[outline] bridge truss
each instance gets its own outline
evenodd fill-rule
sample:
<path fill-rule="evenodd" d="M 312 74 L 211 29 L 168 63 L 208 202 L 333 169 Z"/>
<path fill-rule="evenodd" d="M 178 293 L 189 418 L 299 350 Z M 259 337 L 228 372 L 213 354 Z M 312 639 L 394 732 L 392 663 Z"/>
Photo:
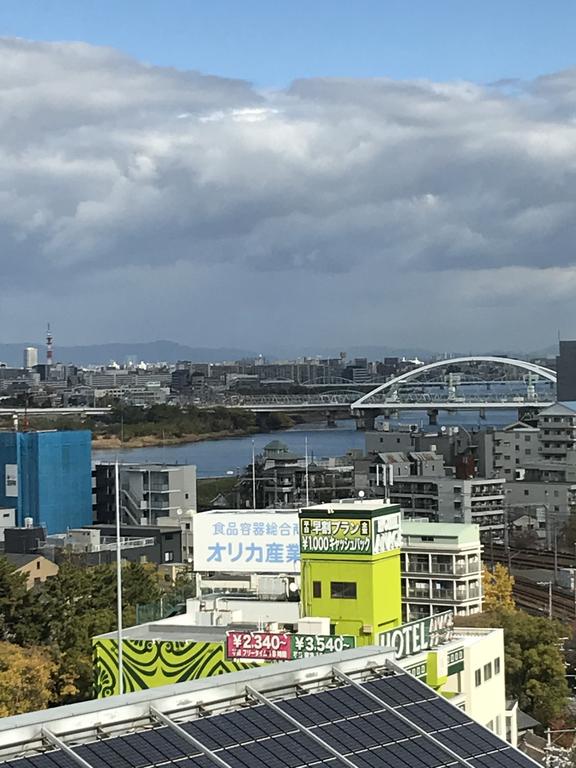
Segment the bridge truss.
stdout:
<path fill-rule="evenodd" d="M 556 401 L 556 375 L 554 371 L 543 366 L 517 359 L 492 356 L 469 356 L 438 361 L 421 366 L 382 384 L 352 403 L 351 408 L 353 412 L 371 410 L 387 411 L 410 410 L 466 410 L 511 409 L 527 406 L 545 407 Z"/>

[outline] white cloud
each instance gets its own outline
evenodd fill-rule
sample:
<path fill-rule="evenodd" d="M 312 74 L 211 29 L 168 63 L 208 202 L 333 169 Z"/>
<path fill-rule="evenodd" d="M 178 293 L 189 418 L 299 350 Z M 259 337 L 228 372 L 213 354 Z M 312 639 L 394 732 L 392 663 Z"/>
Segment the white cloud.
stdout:
<path fill-rule="evenodd" d="M 407 343 L 451 346 L 467 329 L 454 330 L 454 322 L 466 322 L 473 343 L 488 345 L 495 316 L 511 326 L 503 332 L 510 344 L 520 342 L 522 329 L 513 327 L 508 306 L 527 306 L 547 293 L 555 303 L 537 330 L 543 340 L 565 314 L 574 281 L 576 218 L 576 70 L 543 77 L 533 82 L 482 86 L 469 83 L 396 82 L 389 80 L 300 80 L 284 91 L 258 92 L 248 83 L 143 65 L 113 50 L 81 44 L 49 44 L 7 39 L 0 42 L 0 296 L 24 296 L 32 280 L 39 291 L 34 300 L 39 312 L 50 311 L 53 293 L 81 298 L 89 286 L 93 314 L 109 312 L 107 281 L 120 270 L 128 270 L 139 290 L 124 290 L 121 314 L 143 318 L 142 295 L 154 297 L 160 274 L 167 288 L 160 298 L 184 300 L 181 278 L 201 272 L 236 321 L 235 333 L 258 333 L 243 307 L 268 307 L 285 323 L 310 299 L 322 330 L 295 316 L 294 333 L 338 344 L 338 334 L 349 343 L 374 340 L 365 338 L 380 316 L 388 322 L 399 314 Z M 174 318 L 158 310 L 159 335 L 186 336 Z M 228 343 L 225 313 L 210 326 L 211 343 Z M 275 329 L 260 326 L 258 343 L 274 343 Z M 324 285 L 350 306 L 342 317 Z M 389 308 L 366 307 L 376 288 Z M 204 298 L 190 285 L 187 293 L 203 306 Z M 397 297 L 413 295 L 409 313 Z M 17 324 L 25 323 L 24 313 L 15 308 Z M 432 314 L 439 323 L 421 322 Z M 423 285 L 433 294 L 421 297 Z"/>

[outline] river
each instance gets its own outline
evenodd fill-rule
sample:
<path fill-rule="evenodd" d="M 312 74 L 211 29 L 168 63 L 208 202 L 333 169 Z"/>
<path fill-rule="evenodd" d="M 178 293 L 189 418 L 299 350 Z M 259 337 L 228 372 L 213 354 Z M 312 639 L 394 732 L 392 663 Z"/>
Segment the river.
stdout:
<path fill-rule="evenodd" d="M 305 451 L 305 439 L 308 438 L 308 449 L 311 457 L 344 456 L 349 449 L 364 449 L 365 441 L 364 432 L 356 430 L 354 420 L 342 420 L 333 428 L 328 428 L 323 424 L 304 424 L 282 432 L 259 433 L 249 437 L 241 437 L 182 444 L 119 450 L 93 450 L 93 461 L 115 461 L 117 457 L 120 462 L 137 463 L 196 464 L 198 477 L 215 477 L 242 471 L 251 461 L 253 439 L 256 453 L 260 453 L 267 443 L 276 439 L 286 444 L 291 451 L 303 456 Z M 517 417 L 514 411 L 493 411 L 486 414 L 487 418 L 480 421 L 477 413 L 466 412 L 440 415 L 439 425 L 461 425 L 468 428 L 483 426 L 503 426 L 513 422 Z M 426 412 L 402 415 L 399 422 L 427 426 Z"/>

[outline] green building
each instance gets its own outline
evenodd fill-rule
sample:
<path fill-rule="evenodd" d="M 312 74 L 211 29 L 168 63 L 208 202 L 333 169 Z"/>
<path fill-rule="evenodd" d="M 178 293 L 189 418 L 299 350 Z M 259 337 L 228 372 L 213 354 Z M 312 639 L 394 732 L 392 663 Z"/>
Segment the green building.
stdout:
<path fill-rule="evenodd" d="M 399 506 L 372 500 L 344 501 L 303 508 L 299 514 L 300 522 L 301 576 L 302 614 L 307 617 L 331 617 L 331 633 L 338 635 L 351 635 L 357 638 L 357 645 L 377 644 L 380 634 L 400 625 L 402 620 L 400 553 L 401 540 L 400 525 L 401 515 Z"/>

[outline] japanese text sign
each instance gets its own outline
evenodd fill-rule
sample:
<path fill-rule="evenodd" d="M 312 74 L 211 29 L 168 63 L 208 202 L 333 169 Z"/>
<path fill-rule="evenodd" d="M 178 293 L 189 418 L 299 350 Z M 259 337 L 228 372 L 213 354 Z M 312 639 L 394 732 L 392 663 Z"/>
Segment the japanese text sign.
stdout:
<path fill-rule="evenodd" d="M 298 573 L 300 568 L 300 553 L 298 531 L 298 516 L 296 512 L 267 512 L 245 513 L 201 513 L 193 517 L 194 545 L 194 568 L 198 571 L 282 573 Z"/>
<path fill-rule="evenodd" d="M 303 518 L 300 522 L 301 537 L 300 542 L 302 553 L 321 554 L 371 554 L 372 550 L 371 529 L 371 521 L 367 519 L 339 519 L 331 518 L 315 519 Z"/>
<path fill-rule="evenodd" d="M 226 651 L 228 659 L 288 660 L 292 659 L 290 633 L 247 632 L 229 631 L 226 636 Z"/>
<path fill-rule="evenodd" d="M 226 633 L 226 651 L 228 659 L 281 660 L 296 659 L 315 656 L 327 653 L 334 653 L 355 647 L 355 637 L 349 636 L 315 635 L 263 632 L 252 632 L 230 631 Z"/>
<path fill-rule="evenodd" d="M 340 517 L 300 518 L 300 545 L 302 553 L 313 554 L 331 554 L 374 555 L 399 549 L 401 544 L 400 521 L 400 513 L 391 513 L 371 518 L 356 518 L 344 519 Z"/>

